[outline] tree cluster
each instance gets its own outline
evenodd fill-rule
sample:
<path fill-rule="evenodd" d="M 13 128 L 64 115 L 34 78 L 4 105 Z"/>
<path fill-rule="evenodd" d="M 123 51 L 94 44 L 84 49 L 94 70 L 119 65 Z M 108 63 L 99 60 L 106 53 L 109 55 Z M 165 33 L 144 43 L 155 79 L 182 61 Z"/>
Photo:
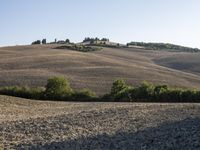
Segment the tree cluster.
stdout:
<path fill-rule="evenodd" d="M 54 42 L 50 42 L 50 44 L 70 44 L 70 40 L 69 39 L 63 40 L 59 40 L 58 42 L 56 38 Z M 43 40 L 37 40 L 33 42 L 32 41 L 32 45 L 43 44 L 47 44 L 47 40 L 45 39 L 41 39 Z"/>
<path fill-rule="evenodd" d="M 109 39 L 105 38 L 100 39 L 96 37 L 97 38 L 93 38 L 87 37 L 82 41 L 85 42 L 90 42 L 90 44 L 94 44 L 96 42 L 109 42 Z"/>

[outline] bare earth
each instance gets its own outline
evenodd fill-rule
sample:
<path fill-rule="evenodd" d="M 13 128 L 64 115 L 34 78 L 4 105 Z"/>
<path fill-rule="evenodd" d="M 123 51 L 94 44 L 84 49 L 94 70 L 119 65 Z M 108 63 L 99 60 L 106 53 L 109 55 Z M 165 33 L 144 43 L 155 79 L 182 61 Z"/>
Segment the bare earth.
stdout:
<path fill-rule="evenodd" d="M 34 149 L 32 150 L 45 149 L 52 150 L 59 149 L 64 150 L 69 149 L 104 149 L 108 150 L 123 149 L 127 150 L 138 149 L 160 149 L 181 149 L 185 150 L 192 149 L 200 149 L 200 143 L 199 139 L 200 135 L 200 104 L 165 104 L 113 103 L 90 103 L 48 102 L 34 101 L 4 96 L 0 96 L 0 144 L 2 149 Z"/>

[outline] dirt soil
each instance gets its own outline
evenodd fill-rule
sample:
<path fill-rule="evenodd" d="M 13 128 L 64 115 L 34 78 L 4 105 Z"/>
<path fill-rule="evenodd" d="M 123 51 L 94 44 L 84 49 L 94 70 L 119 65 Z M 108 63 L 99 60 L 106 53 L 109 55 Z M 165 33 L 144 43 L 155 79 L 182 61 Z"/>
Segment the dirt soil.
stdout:
<path fill-rule="evenodd" d="M 133 103 L 84 103 L 36 101 L 22 99 L 5 96 L 0 96 L 0 149 L 17 149 L 21 150 L 26 149 L 36 150 L 40 149 L 57 150 L 62 150 L 70 149 L 74 150 L 85 149 L 94 149 L 111 150 L 122 149 L 126 150 L 143 149 L 161 150 L 168 149 L 181 149 L 185 150 L 192 149 L 200 149 L 200 104 L 185 104 Z"/>

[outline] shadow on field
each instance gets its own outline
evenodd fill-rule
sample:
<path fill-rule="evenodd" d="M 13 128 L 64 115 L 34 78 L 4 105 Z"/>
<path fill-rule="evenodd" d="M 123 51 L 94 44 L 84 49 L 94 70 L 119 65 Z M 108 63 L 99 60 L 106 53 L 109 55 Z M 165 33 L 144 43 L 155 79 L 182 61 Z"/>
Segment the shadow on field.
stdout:
<path fill-rule="evenodd" d="M 105 150 L 114 150 L 118 149 L 131 150 L 151 149 L 153 150 L 157 149 L 160 150 L 164 149 L 177 150 L 200 149 L 200 118 L 189 118 L 178 122 L 164 123 L 156 127 L 148 128 L 144 130 L 133 133 L 120 132 L 120 131 L 113 135 L 104 134 L 91 137 L 82 137 L 75 140 L 70 140 L 59 142 L 54 142 L 43 145 L 26 145 L 28 149 L 32 149 L 36 150 L 41 149 L 55 150 L 56 149 L 71 150 L 76 150 L 83 149 L 92 150 L 96 149 Z M 18 149 L 22 149 L 23 145 L 19 145 Z"/>

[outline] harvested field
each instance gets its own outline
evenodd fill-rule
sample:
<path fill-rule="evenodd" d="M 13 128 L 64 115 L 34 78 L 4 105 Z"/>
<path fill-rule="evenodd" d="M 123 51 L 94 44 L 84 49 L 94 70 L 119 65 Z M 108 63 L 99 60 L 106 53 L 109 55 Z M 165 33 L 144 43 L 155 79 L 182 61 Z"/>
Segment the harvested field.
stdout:
<path fill-rule="evenodd" d="M 200 144 L 199 140 L 200 134 L 199 130 L 200 126 L 200 104 L 156 104 L 122 103 L 78 103 L 48 102 L 34 101 L 4 96 L 0 96 L 0 133 L 1 141 L 0 145 L 5 149 L 49 149 L 51 150 L 60 149 L 139 149 L 200 149 Z"/>
<path fill-rule="evenodd" d="M 54 76 L 64 76 L 70 80 L 73 88 L 79 89 L 82 88 L 89 88 L 95 91 L 99 95 L 109 92 L 111 85 L 115 79 L 121 78 L 125 79 L 128 83 L 137 84 L 145 80 L 155 83 L 166 84 L 173 86 L 187 87 L 192 88 L 200 88 L 200 78 L 197 73 L 200 69 L 198 68 L 198 61 L 200 57 L 200 53 L 191 53 L 158 51 L 154 51 L 131 48 L 123 48 L 119 49 L 111 48 L 104 48 L 100 51 L 84 53 L 67 50 L 52 49 L 59 45 L 47 45 L 39 46 L 35 46 L 24 46 L 6 47 L 0 48 L 0 86 L 20 85 L 37 86 L 45 86 L 47 78 Z M 190 67 L 193 63 L 197 64 Z M 174 64 L 176 64 L 174 68 Z"/>
<path fill-rule="evenodd" d="M 158 58 L 154 61 L 159 65 L 161 65 L 166 67 L 171 68 L 178 70 L 195 74 L 199 75 L 200 73 L 200 60 L 199 62 L 200 54 L 198 53 L 191 53 L 185 54 L 183 55 L 182 53 L 178 53 L 174 55 L 165 56 L 161 58 Z"/>

